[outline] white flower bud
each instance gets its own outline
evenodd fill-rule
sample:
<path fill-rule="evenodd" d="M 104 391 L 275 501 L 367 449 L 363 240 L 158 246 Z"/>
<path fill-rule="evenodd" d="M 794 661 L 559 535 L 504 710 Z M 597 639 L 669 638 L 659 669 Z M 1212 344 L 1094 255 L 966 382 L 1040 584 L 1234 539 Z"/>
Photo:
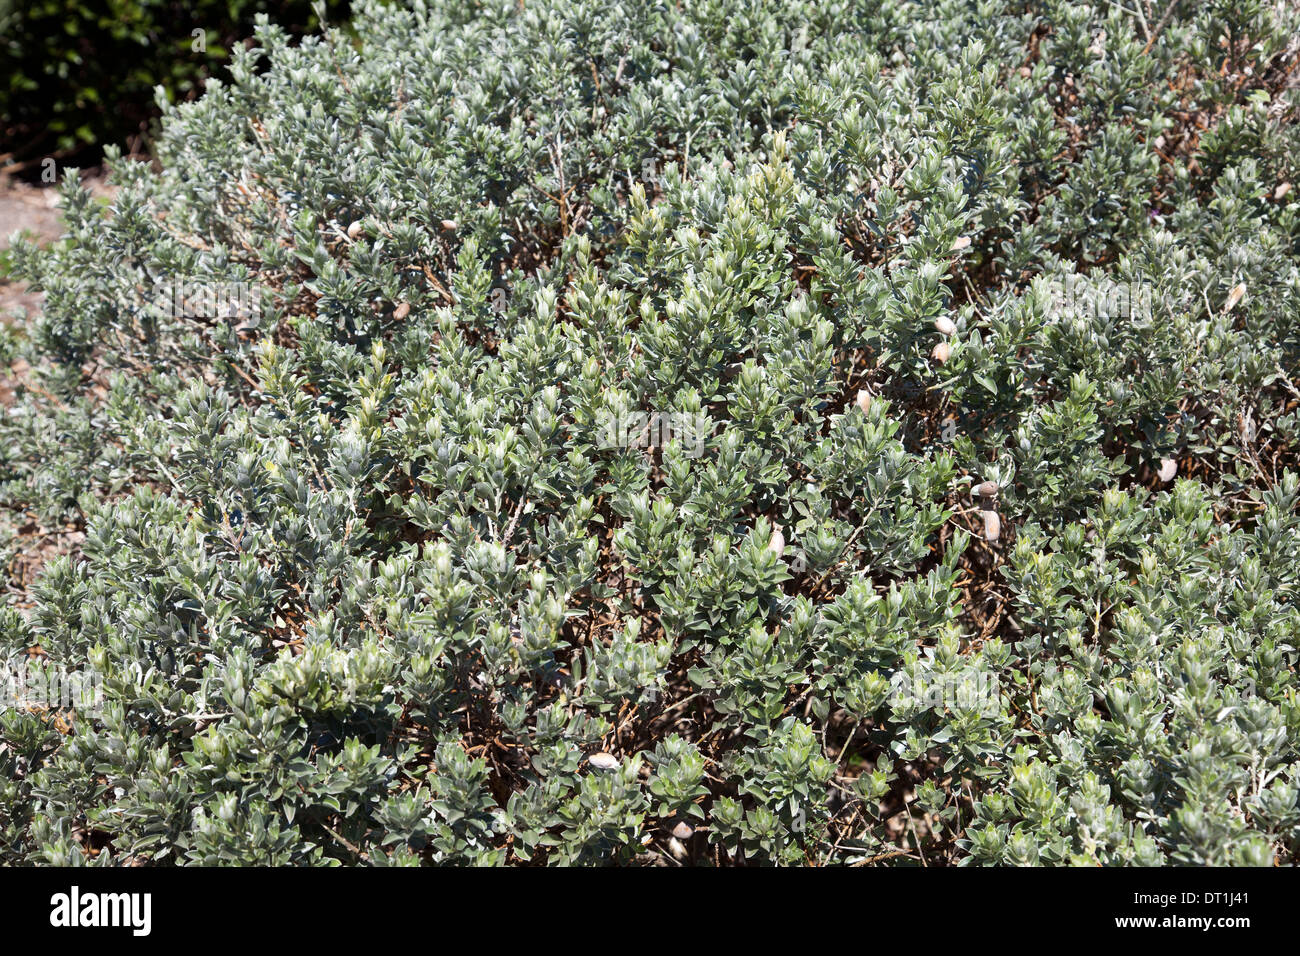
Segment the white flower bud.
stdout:
<path fill-rule="evenodd" d="M 590 766 L 596 769 L 604 771 L 608 771 L 616 769 L 619 765 L 618 759 L 613 755 L 606 752 L 597 752 L 589 755 L 588 760 Z"/>
<path fill-rule="evenodd" d="M 1246 292 L 1246 283 L 1242 282 L 1233 287 L 1223 307 L 1223 311 L 1225 314 L 1231 311 L 1239 302 Z"/>

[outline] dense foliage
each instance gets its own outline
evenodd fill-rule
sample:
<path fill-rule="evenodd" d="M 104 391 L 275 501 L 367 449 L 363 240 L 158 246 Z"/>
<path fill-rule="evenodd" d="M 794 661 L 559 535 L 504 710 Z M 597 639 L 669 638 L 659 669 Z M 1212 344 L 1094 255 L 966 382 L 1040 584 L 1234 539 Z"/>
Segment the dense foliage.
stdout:
<path fill-rule="evenodd" d="M 267 24 L 200 101 L 168 110 L 158 172 L 119 160 L 121 190 L 107 214 L 70 183 L 67 239 L 47 253 L 20 246 L 14 267 L 48 294 L 5 347 L 31 365 L 0 428 L 9 553 L 57 542 L 39 575 L 14 581 L 0 619 L 0 651 L 103 676 L 99 709 L 10 711 L 0 718 L 0 859 L 44 863 L 561 863 L 1293 864 L 1300 842 L 1300 704 L 1298 700 L 1300 245 L 1297 10 L 1289 2 L 939 2 L 427 0 L 407 10 L 362 6 L 356 46 L 332 31 L 295 45 Z"/>
<path fill-rule="evenodd" d="M 204 79 L 226 59 L 228 47 L 251 31 L 257 13 L 270 13 L 286 26 L 302 31 L 317 23 L 308 0 L 15 0 L 0 0 L 0 152 L 28 172 L 44 172 L 41 161 L 50 154 L 95 158 L 94 144 L 121 144 L 147 133 L 150 120 L 155 118 L 154 89 L 160 85 L 171 100 L 193 97 Z M 324 7 L 339 15 L 347 11 L 343 0 L 328 0 Z"/>

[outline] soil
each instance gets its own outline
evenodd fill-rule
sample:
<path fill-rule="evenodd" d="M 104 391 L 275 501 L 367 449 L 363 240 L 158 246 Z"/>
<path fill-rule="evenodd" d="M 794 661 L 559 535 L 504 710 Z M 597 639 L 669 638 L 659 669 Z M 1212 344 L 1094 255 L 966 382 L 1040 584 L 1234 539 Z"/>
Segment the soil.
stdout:
<path fill-rule="evenodd" d="M 58 239 L 63 232 L 58 208 L 60 194 L 56 185 L 37 186 L 0 174 L 0 253 L 9 248 L 15 233 L 24 233 L 43 245 Z M 12 281 L 0 276 L 0 321 L 12 322 L 18 309 L 25 309 L 30 314 L 40 308 L 42 295 L 30 291 L 24 283 Z M 112 196 L 116 189 L 106 185 L 104 174 L 100 169 L 83 174 L 82 180 L 95 195 Z"/>

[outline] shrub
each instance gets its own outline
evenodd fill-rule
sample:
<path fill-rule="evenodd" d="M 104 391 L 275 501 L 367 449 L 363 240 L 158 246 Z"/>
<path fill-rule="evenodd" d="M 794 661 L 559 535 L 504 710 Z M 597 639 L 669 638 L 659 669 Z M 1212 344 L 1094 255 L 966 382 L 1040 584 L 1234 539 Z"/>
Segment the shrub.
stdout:
<path fill-rule="evenodd" d="M 1158 24 L 1119 6 L 1037 3 L 484 2 L 426 2 L 402 10 L 362 6 L 356 47 L 332 31 L 294 45 L 267 21 L 200 101 L 167 109 L 158 172 L 117 160 L 118 195 L 106 217 L 71 180 L 64 193 L 69 239 L 49 253 L 18 245 L 13 268 L 46 291 L 46 306 L 7 347 L 30 364 L 0 436 L 11 451 L 0 472 L 14 551 L 53 531 L 66 543 L 0 612 L 3 651 L 100 677 L 99 707 L 13 710 L 3 718 L 2 855 L 11 862 L 297 863 L 1294 863 L 1300 831 L 1296 666 L 1300 207 L 1295 201 L 1297 11 L 1286 3 L 1174 4 Z"/>

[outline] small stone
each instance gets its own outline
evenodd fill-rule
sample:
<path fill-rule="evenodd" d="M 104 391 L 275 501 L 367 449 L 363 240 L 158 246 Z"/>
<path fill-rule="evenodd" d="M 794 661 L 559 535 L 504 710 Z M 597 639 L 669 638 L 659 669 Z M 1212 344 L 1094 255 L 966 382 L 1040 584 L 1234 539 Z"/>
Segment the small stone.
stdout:
<path fill-rule="evenodd" d="M 393 314 L 395 319 L 400 320 L 405 319 L 408 315 L 410 311 L 410 305 L 406 302 L 401 302 L 395 309 Z"/>
<path fill-rule="evenodd" d="M 596 752 L 588 756 L 588 761 L 591 767 L 599 770 L 606 771 L 617 769 L 619 765 L 618 759 L 613 755 L 606 752 Z"/>

